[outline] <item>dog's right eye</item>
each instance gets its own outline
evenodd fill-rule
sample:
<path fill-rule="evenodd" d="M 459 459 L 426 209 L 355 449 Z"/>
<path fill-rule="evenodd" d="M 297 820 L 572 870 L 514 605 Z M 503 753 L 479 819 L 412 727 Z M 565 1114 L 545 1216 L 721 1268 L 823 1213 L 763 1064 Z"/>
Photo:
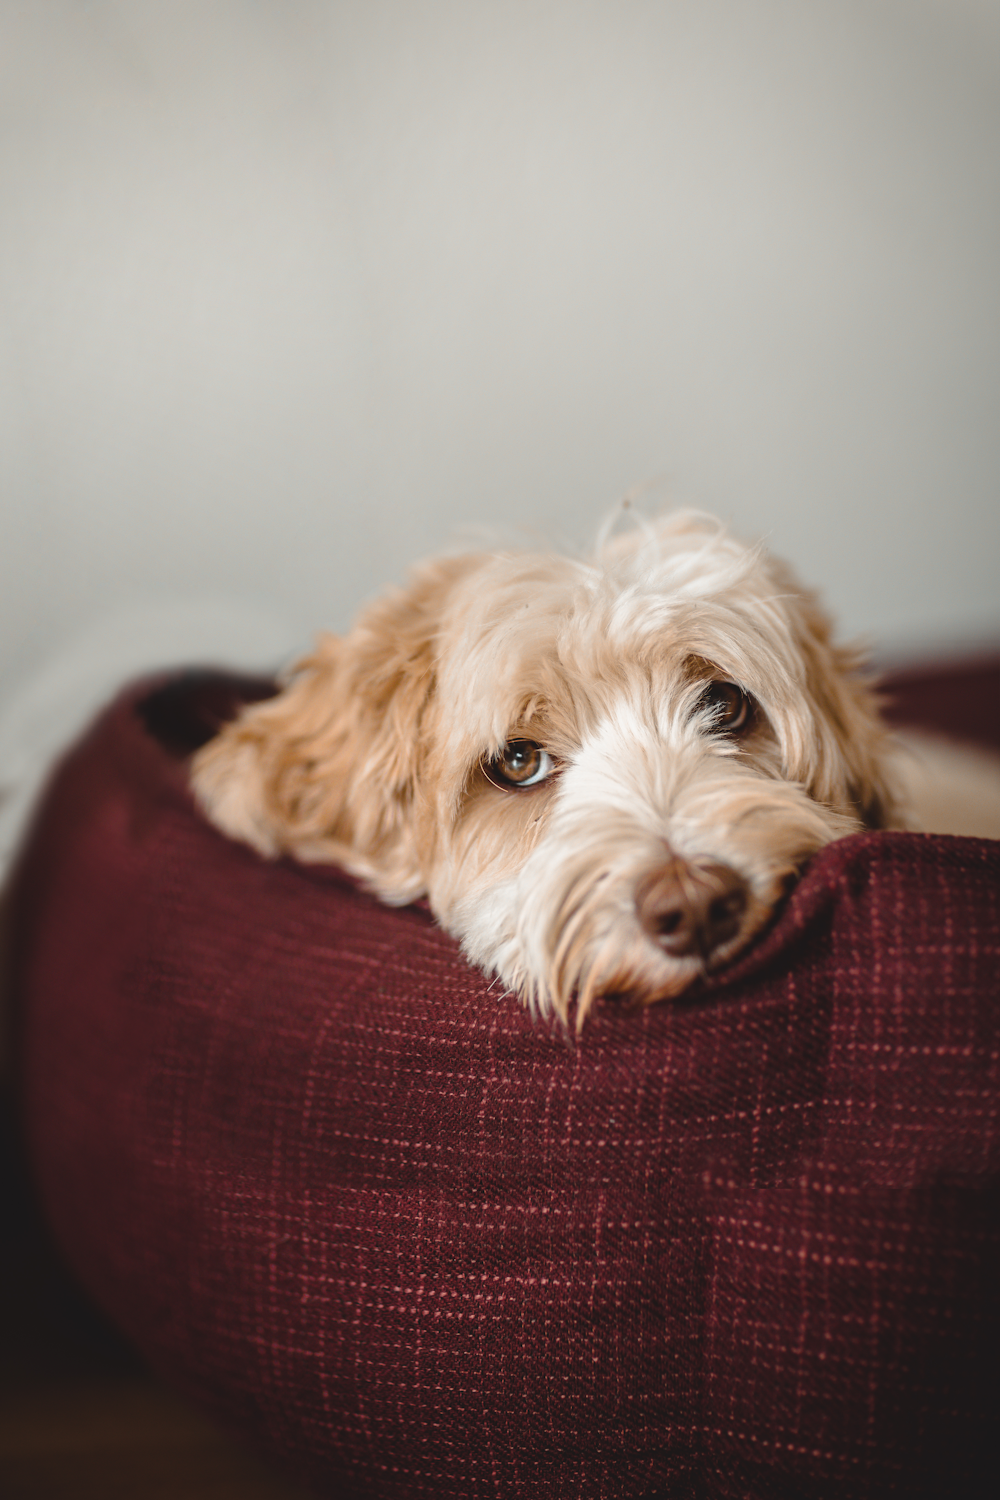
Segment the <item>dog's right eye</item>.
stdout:
<path fill-rule="evenodd" d="M 484 758 L 482 765 L 483 772 L 494 785 L 504 790 L 529 788 L 540 784 L 553 775 L 556 769 L 555 762 L 549 752 L 531 740 L 512 740 L 503 746 L 496 756 Z"/>

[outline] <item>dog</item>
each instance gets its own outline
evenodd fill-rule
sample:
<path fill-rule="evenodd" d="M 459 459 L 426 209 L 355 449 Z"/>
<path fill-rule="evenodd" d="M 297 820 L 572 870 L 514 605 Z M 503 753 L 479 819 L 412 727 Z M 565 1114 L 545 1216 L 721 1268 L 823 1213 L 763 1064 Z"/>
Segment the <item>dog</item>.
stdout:
<path fill-rule="evenodd" d="M 276 698 L 248 707 L 195 756 L 191 775 L 196 799 L 215 826 L 265 855 L 334 863 L 390 905 L 423 899 L 468 957 L 537 1013 L 583 1021 L 599 995 L 625 995 L 645 1004 L 678 996 L 733 959 L 764 929 L 806 860 L 829 842 L 861 829 L 894 825 L 890 741 L 859 652 L 834 644 L 830 622 L 814 596 L 760 545 L 746 546 L 709 515 L 680 510 L 603 536 L 590 558 L 502 550 L 446 557 L 419 567 L 408 585 L 367 607 L 345 638 L 322 637 Z"/>

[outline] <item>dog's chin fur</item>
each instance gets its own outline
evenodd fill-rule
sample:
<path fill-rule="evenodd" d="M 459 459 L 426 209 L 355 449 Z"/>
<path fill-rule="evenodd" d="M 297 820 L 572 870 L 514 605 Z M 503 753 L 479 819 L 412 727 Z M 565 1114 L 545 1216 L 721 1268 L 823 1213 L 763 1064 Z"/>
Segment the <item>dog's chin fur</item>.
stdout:
<path fill-rule="evenodd" d="M 604 543 L 592 560 L 510 552 L 451 557 L 423 566 L 408 587 L 368 607 L 345 638 L 324 637 L 276 698 L 247 709 L 195 758 L 192 785 L 212 822 L 262 853 L 339 864 L 389 904 L 423 897 L 469 957 L 537 1011 L 567 1016 L 575 1000 L 578 1025 L 599 994 L 625 994 L 646 1002 L 679 995 L 707 971 L 729 962 L 762 929 L 803 862 L 823 845 L 863 826 L 883 826 L 895 816 L 886 776 L 888 741 L 855 653 L 833 645 L 827 619 L 781 564 L 733 539 L 718 522 L 697 513 L 677 512 Z M 737 928 L 705 952 L 670 953 L 639 918 L 640 894 L 672 860 L 699 879 L 719 865 L 737 873 L 746 893 Z M 482 767 L 515 738 L 543 744 L 560 769 L 539 786 L 511 791 L 496 787 Z M 752 724 L 738 739 L 721 733 L 702 695 L 710 681 L 734 682 L 757 704 Z"/>

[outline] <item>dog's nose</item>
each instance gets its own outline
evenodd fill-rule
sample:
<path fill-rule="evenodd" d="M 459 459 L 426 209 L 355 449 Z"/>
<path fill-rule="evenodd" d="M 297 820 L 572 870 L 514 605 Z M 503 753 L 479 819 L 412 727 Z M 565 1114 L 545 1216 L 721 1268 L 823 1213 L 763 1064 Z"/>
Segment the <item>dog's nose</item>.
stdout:
<path fill-rule="evenodd" d="M 671 956 L 699 955 L 704 959 L 738 933 L 748 896 L 746 881 L 734 869 L 721 863 L 692 864 L 674 855 L 668 863 L 640 886 L 636 899 L 637 913 L 644 930 Z"/>

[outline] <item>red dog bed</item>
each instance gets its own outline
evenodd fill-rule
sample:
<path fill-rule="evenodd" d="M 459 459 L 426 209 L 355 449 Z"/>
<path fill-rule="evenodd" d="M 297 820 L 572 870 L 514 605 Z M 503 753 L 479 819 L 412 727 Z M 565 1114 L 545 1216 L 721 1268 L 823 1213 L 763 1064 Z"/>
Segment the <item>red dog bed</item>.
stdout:
<path fill-rule="evenodd" d="M 131 691 L 106 713 L 54 781 L 20 871 L 14 916 L 26 1124 L 39 1185 L 57 1236 L 79 1277 L 160 1372 L 325 1495 L 389 1497 L 852 1496 L 976 1495 L 995 1474 L 1000 1295 L 1000 1069 L 997 1034 L 999 845 L 892 833 L 845 839 L 816 858 L 765 939 L 695 999 L 640 1011 L 603 1001 L 578 1042 L 494 993 L 421 909 L 385 910 L 334 871 L 265 863 L 202 822 L 186 790 L 182 758 L 234 696 L 267 689 L 194 677 Z"/>

